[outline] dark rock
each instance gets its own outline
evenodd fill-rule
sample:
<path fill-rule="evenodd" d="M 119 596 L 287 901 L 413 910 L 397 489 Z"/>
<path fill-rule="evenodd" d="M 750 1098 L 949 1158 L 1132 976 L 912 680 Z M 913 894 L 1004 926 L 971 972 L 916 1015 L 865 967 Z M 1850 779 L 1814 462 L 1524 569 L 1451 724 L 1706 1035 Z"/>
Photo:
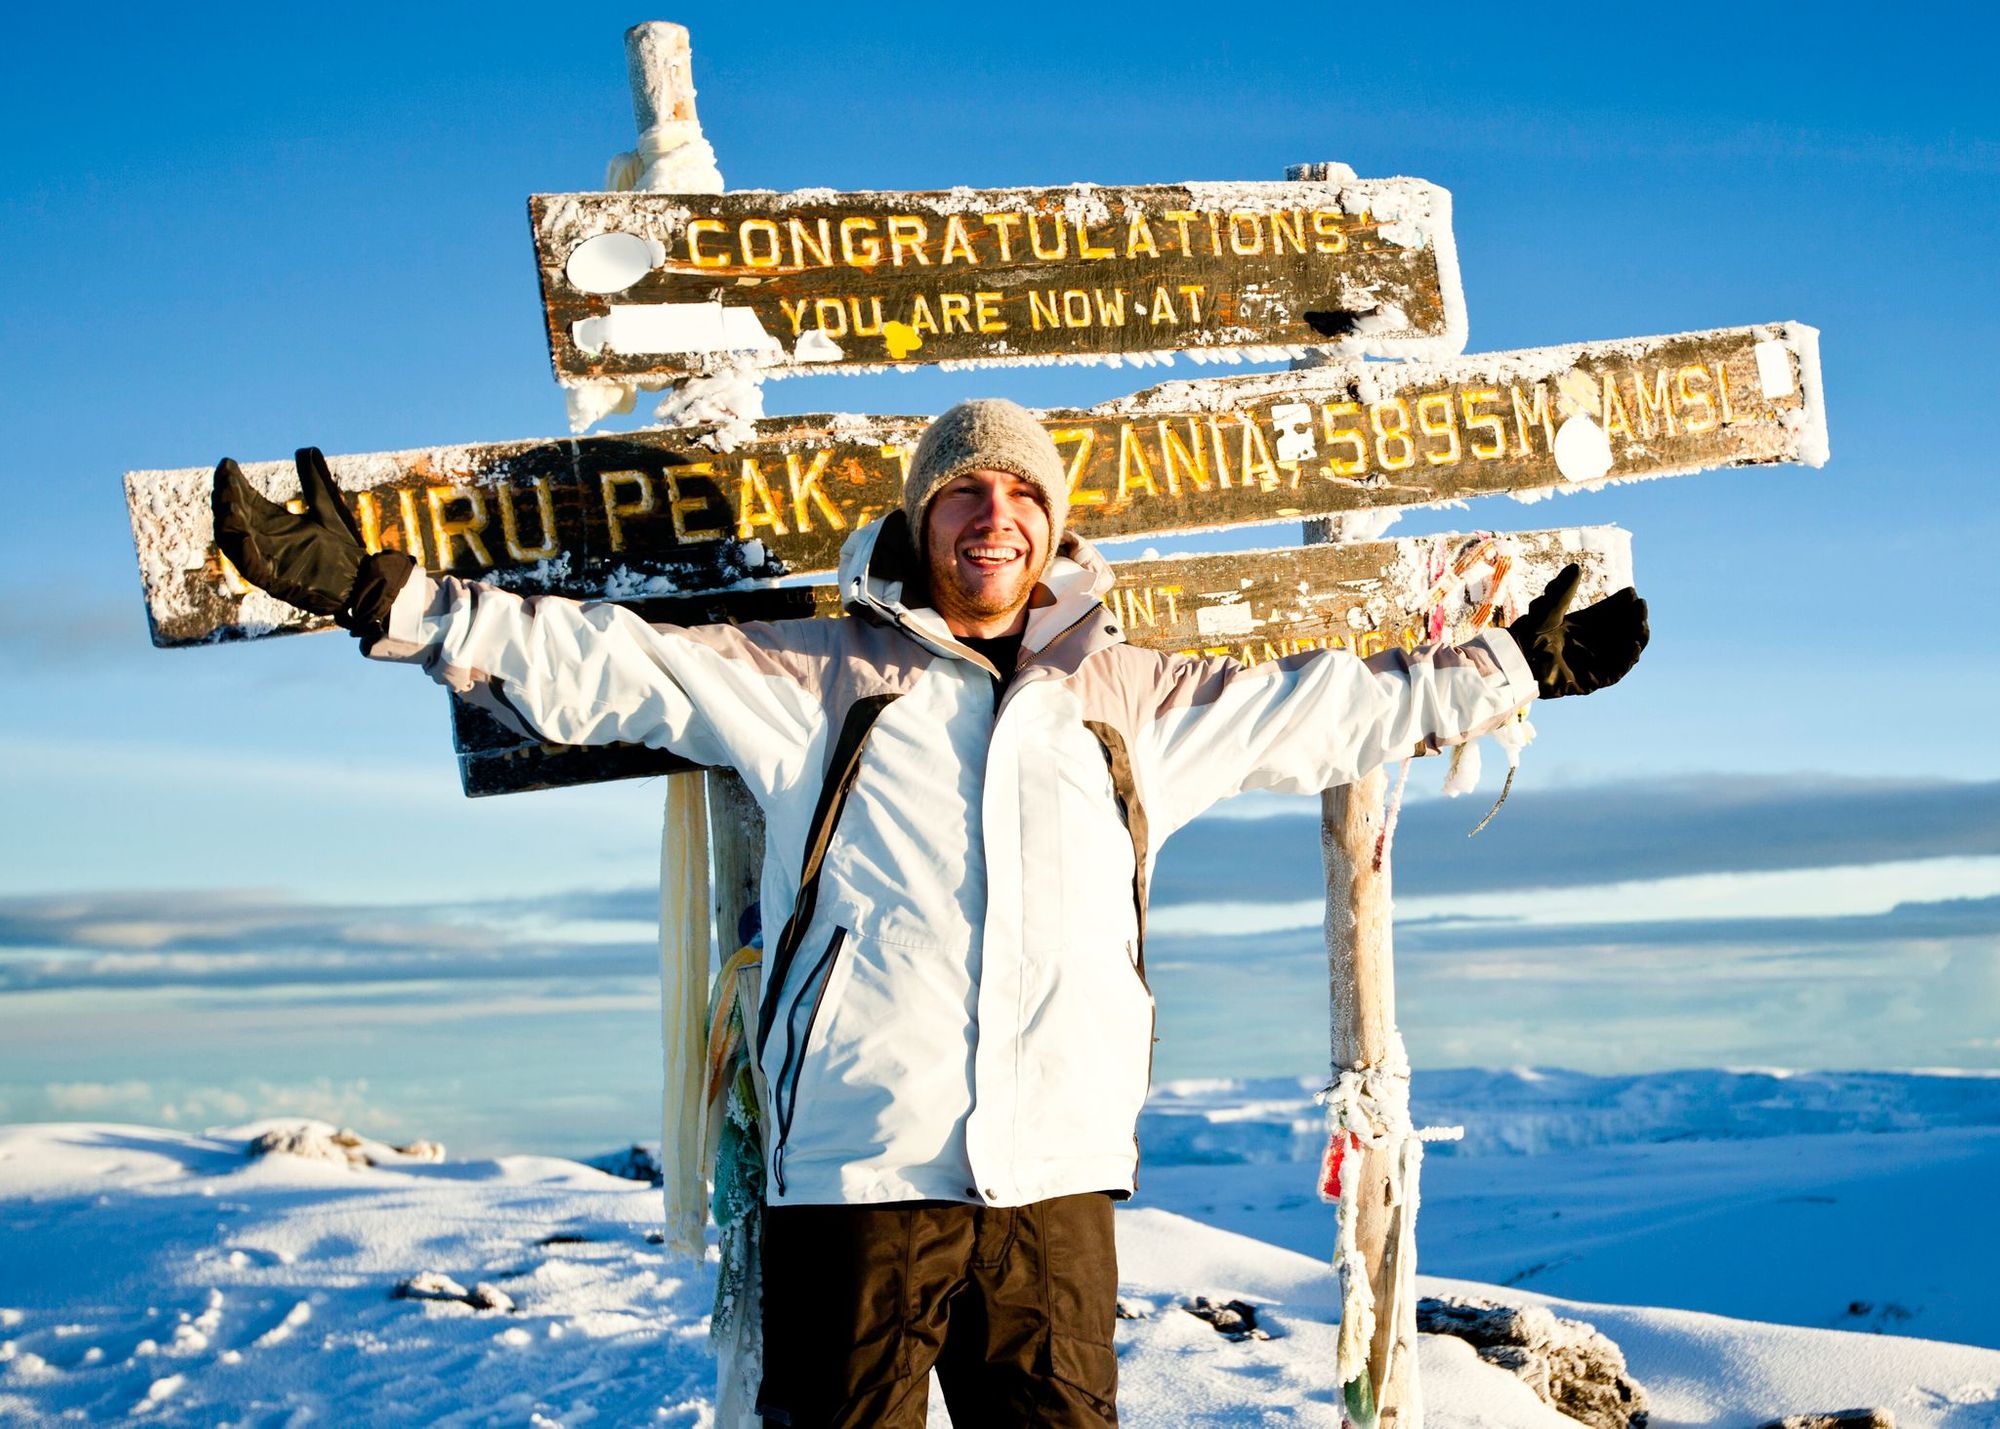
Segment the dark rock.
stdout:
<path fill-rule="evenodd" d="M 1643 1388 L 1630 1376 L 1616 1344 L 1584 1322 L 1560 1318 L 1541 1306 L 1511 1306 L 1487 1300 L 1425 1298 L 1419 1301 L 1417 1317 L 1420 1332 L 1449 1335 L 1467 1341 L 1485 1361 L 1516 1375 L 1555 1410 L 1594 1429 L 1644 1429 L 1650 1417 Z"/>
<path fill-rule="evenodd" d="M 1888 1301 L 1877 1303 L 1859 1300 L 1849 1302 L 1846 1313 L 1849 1319 L 1862 1322 L 1862 1327 L 1874 1332 L 1894 1332 L 1897 1327 L 1914 1319 L 1920 1308 L 1914 1309 L 1898 1302 Z"/>
<path fill-rule="evenodd" d="M 308 1123 L 269 1129 L 252 1140 L 245 1150 L 250 1158 L 260 1158 L 272 1155 L 285 1155 L 355 1167 L 365 1167 L 372 1164 L 359 1135 L 348 1128 L 334 1129 Z"/>
<path fill-rule="evenodd" d="M 1866 1408 L 1817 1413 L 1792 1414 L 1760 1424 L 1756 1429 L 1895 1429 L 1895 1421 L 1892 1411 L 1882 1408 Z"/>
<path fill-rule="evenodd" d="M 1245 1301 L 1235 1300 L 1221 1303 L 1211 1302 L 1206 1296 L 1196 1296 L 1192 1302 L 1184 1303 L 1182 1308 L 1213 1326 L 1217 1332 L 1234 1341 L 1249 1339 L 1270 1339 L 1271 1335 L 1257 1324 L 1257 1309 Z"/>
<path fill-rule="evenodd" d="M 624 1179 L 642 1182 L 658 1187 L 664 1185 L 664 1169 L 658 1153 L 652 1148 L 636 1143 L 624 1150 L 587 1159 L 583 1164 Z"/>
<path fill-rule="evenodd" d="M 497 1287 L 483 1282 L 477 1284 L 469 1291 L 442 1272 L 422 1272 L 397 1284 L 392 1293 L 392 1298 L 457 1302 L 478 1310 L 512 1313 L 517 1307 L 511 1297 Z"/>
<path fill-rule="evenodd" d="M 1484 1361 L 1506 1370 L 1522 1380 L 1543 1402 L 1551 1402 L 1551 1389 L 1549 1381 L 1549 1367 L 1546 1359 L 1523 1346 L 1503 1345 L 1481 1347 L 1478 1352 Z"/>
<path fill-rule="evenodd" d="M 245 1152 L 251 1159 L 281 1154 L 358 1168 L 400 1165 L 408 1162 L 441 1163 L 446 1159 L 443 1144 L 423 1139 L 396 1147 L 368 1140 L 349 1128 L 332 1128 L 319 1123 L 302 1122 L 295 1125 L 269 1128 L 250 1141 Z"/>
<path fill-rule="evenodd" d="M 511 1296 L 490 1283 L 480 1282 L 475 1285 L 465 1298 L 465 1302 L 476 1309 L 510 1313 L 515 1312 L 516 1306 Z"/>

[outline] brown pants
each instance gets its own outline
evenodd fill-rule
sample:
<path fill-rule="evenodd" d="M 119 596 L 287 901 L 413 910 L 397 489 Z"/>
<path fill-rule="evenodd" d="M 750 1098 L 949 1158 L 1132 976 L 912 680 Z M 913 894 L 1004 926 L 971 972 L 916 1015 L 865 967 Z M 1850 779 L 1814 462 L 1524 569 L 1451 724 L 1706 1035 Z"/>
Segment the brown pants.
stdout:
<path fill-rule="evenodd" d="M 924 1426 L 931 1371 L 935 1365 L 955 1429 L 1115 1425 L 1116 1359 L 1113 1344 L 1117 1279 L 1111 1198 L 1089 1192 L 1004 1210 L 950 1202 L 768 1207 L 763 1246 L 764 1375 L 758 1407 L 767 1424 L 800 1429 Z"/>

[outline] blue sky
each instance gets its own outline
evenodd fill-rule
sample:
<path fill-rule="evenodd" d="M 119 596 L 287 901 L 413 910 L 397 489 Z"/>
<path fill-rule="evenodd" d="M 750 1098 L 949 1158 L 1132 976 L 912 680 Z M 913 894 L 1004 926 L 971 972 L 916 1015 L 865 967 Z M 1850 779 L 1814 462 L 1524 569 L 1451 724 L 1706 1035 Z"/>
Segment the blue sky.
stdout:
<path fill-rule="evenodd" d="M 1288 162 L 1339 158 L 1369 177 L 1408 172 L 1451 188 L 1475 352 L 1793 318 L 1821 327 L 1833 456 L 1825 469 L 1706 474 L 1523 507 L 1506 502 L 1406 519 L 1396 532 L 1612 521 L 1629 527 L 1656 639 L 1627 686 L 1546 710 L 1512 802 L 1470 856 L 1456 835 L 1407 839 L 1398 876 L 1427 921 L 1405 931 L 1405 1018 L 1419 1062 L 1538 1061 L 1611 1069 L 1734 1060 L 1829 1065 L 1995 1065 L 1994 827 L 1996 662 L 1988 615 L 1997 521 L 1989 413 L 2000 307 L 1989 269 L 2000 211 L 2000 116 L 1985 69 L 1997 22 L 1972 7 L 1734 11 L 1721 18 L 1626 7 L 1500 23 L 1443 6 L 1410 23 L 1160 5 L 1010 21 L 993 12 L 776 6 L 689 16 L 701 118 L 734 187 L 874 187 L 1278 177 Z M 166 653 L 148 646 L 118 475 L 133 468 L 559 433 L 564 421 L 541 333 L 525 196 L 600 185 L 604 160 L 633 141 L 620 38 L 634 11 L 575 6 L 43 8 L 14 22 L 1 64 L 1 485 L 11 520 L 0 604 L 0 1115 L 217 1116 L 284 1105 L 534 1145 L 642 1130 L 656 1070 L 645 935 L 660 789 L 636 784 L 470 803 L 458 796 L 441 695 L 407 670 L 363 666 L 337 637 Z M 1293 928 L 1228 941 L 1242 911 L 1192 910 L 1161 976 L 1166 1070 L 1220 1074 L 1245 1061 L 1228 1032 L 1314 994 L 1313 952 Z M 931 411 L 974 392 L 1077 405 L 1139 386 L 1132 371 L 1066 369 L 790 380 L 767 389 L 770 410 Z M 1310 869 L 1278 878 L 1222 837 L 1190 869 L 1272 907 L 1312 896 Z M 1244 1073 L 1317 1069 L 1318 1014 L 1275 1024 Z M 1559 919 L 1519 905 L 1521 889 L 1585 889 Z M 1269 805 L 1271 846 L 1311 845 L 1295 809 Z M 1445 898 L 1462 918 L 1506 918 L 1507 936 L 1473 940 Z M 1199 1007 L 1213 976 L 1231 992 L 1227 1018 Z M 1627 916 L 1660 901 L 1684 905 L 1673 920 Z M 1467 800 L 1423 815 L 1471 826 Z M 1438 780 L 1416 771 L 1413 812 Z"/>

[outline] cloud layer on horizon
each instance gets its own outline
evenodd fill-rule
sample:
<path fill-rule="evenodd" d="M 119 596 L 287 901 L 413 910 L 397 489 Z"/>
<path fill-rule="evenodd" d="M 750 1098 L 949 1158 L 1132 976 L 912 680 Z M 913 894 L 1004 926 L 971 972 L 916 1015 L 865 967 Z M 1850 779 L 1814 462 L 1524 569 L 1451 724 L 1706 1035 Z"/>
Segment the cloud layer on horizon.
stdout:
<path fill-rule="evenodd" d="M 221 889 L 0 898 L 0 1119 L 89 1115 L 194 1122 L 278 1109 L 362 1121 L 381 1133 L 444 1135 L 479 1146 L 532 1145 L 595 1150 L 647 1130 L 660 1085 L 655 888 L 650 886 L 459 902 L 322 901 Z M 1534 1065 L 1612 1074 L 1695 1066 L 2000 1068 L 2000 889 L 1991 896 L 1907 902 L 1883 912 L 1835 916 L 1636 916 L 1630 906 L 1563 923 L 1459 915 L 1399 921 L 1396 932 L 1398 1019 L 1418 1067 Z M 1411 805 L 1398 838 L 1399 893 L 1515 891 L 1544 876 L 1587 891 L 1593 880 L 1773 868 L 1845 868 L 1862 859 L 1992 855 L 1995 787 L 1773 780 L 1721 789 L 1681 784 L 1519 794 L 1468 853 L 1469 803 Z M 1320 931 L 1311 926 L 1263 934 L 1155 931 L 1147 964 L 1160 1015 L 1155 1078 L 1313 1074 L 1327 1065 L 1328 970 Z M 1198 822 L 1169 847 L 1159 903 L 1189 908 L 1186 898 L 1313 898 L 1320 890 L 1315 819 L 1280 805 L 1266 817 Z"/>
<path fill-rule="evenodd" d="M 616 979 L 653 976 L 658 894 L 649 886 L 455 902 L 316 902 L 286 895 L 228 890 L 123 891 L 0 898 L 0 993 L 81 989 L 333 987 L 368 982 Z M 1464 802 L 1414 802 L 1402 812 L 1395 844 L 1397 892 L 1403 900 L 1542 887 L 1581 888 L 1633 880 L 1850 866 L 1890 860 L 2000 855 L 2000 784 L 1775 779 L 1671 782 L 1518 793 L 1502 812 L 1500 825 L 1473 841 L 1464 833 L 1480 812 Z M 1529 943 L 1538 948 L 1840 945 L 2000 936 L 2000 900 L 1955 899 L 1902 906 L 1886 914 L 1837 918 L 1704 918 L 1624 923 L 1451 920 L 1399 920 L 1399 944 L 1439 954 Z M 1224 816 L 1197 821 L 1165 845 L 1154 886 L 1155 907 L 1170 908 L 1224 896 L 1236 903 L 1317 900 L 1323 888 L 1316 816 L 1304 802 L 1254 820 Z M 1197 941 L 1230 960 L 1231 939 L 1204 936 Z"/>
<path fill-rule="evenodd" d="M 1940 857 L 2000 854 L 2000 783 L 1776 777 L 1677 779 L 1562 789 L 1517 788 L 1489 828 L 1476 839 L 1467 836 L 1487 810 L 1482 798 L 1410 800 L 1400 812 L 1394 846 L 1397 893 L 1404 896 L 1542 887 L 1571 887 L 1688 875 L 1849 866 Z M 1158 855 L 1154 903 L 1318 898 L 1323 887 L 1317 809 L 1300 800 L 1297 808 L 1256 819 L 1253 857 L 1245 819 L 1220 817 L 1198 820 L 1173 836 Z"/>
<path fill-rule="evenodd" d="M 1402 1022 L 1419 1065 L 1539 1062 L 1607 1072 L 1699 1064 L 2000 1067 L 2000 889 L 1993 896 L 1908 901 L 1881 913 L 1834 915 L 1637 917 L 1629 907 L 1560 922 L 1455 916 L 1399 920 L 1395 937 Z M 277 1015 L 299 1036 L 334 1043 L 347 1034 L 475 1042 L 496 1026 L 524 1047 L 587 1034 L 590 1024 L 643 1029 L 657 985 L 656 890 L 637 887 L 451 903 L 317 902 L 281 895 L 200 889 L 0 898 L 0 1022 L 46 1047 L 47 1030 L 19 1020 L 51 1016 L 169 1047 L 253 1037 Z M 1416 803 L 1402 813 L 1395 872 L 1405 900 L 1717 872 L 1847 867 L 1874 858 L 1991 856 L 2000 846 L 2000 785 L 1772 780 L 1525 792 L 1509 802 L 1502 827 L 1467 843 L 1468 804 Z M 1277 1073 L 1325 1060 L 1326 955 L 1317 929 L 1168 934 L 1164 918 L 1148 953 L 1161 1020 L 1160 1076 Z M 1201 820 L 1167 847 L 1155 902 L 1169 908 L 1224 890 L 1240 901 L 1316 898 L 1322 885 L 1311 806 L 1279 807 L 1264 817 Z M 0 1055 L 0 1082 L 28 1071 Z"/>

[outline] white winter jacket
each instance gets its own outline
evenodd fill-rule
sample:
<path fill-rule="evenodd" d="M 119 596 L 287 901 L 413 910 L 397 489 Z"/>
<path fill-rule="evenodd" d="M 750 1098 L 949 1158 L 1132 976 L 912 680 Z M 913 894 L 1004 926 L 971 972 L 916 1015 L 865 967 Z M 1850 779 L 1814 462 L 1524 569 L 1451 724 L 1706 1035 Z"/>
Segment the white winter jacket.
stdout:
<path fill-rule="evenodd" d="M 763 894 L 767 930 L 787 908 L 794 916 L 767 950 L 760 1058 L 769 1083 L 768 1198 L 773 1204 L 955 1200 L 1006 1206 L 1087 1190 L 1131 1191 L 1136 1167 L 1135 1123 L 1148 1087 L 1155 1019 L 1141 951 L 1147 882 L 1160 842 L 1215 801 L 1249 788 L 1308 793 L 1349 781 L 1389 760 L 1489 730 L 1536 694 L 1534 680 L 1510 637 L 1491 632 L 1460 648 L 1393 649 L 1364 661 L 1342 651 L 1311 652 L 1252 667 L 1136 649 L 1099 599 L 1113 577 L 1088 544 L 1067 535 L 1036 596 L 1015 677 L 1002 689 L 991 666 L 953 637 L 935 612 L 903 601 L 911 556 L 899 513 L 849 538 L 839 574 L 850 619 L 655 628 L 619 605 L 525 598 L 452 578 L 412 580 L 373 656 L 422 661 L 438 680 L 555 742 L 638 742 L 739 772 L 767 817 Z"/>

